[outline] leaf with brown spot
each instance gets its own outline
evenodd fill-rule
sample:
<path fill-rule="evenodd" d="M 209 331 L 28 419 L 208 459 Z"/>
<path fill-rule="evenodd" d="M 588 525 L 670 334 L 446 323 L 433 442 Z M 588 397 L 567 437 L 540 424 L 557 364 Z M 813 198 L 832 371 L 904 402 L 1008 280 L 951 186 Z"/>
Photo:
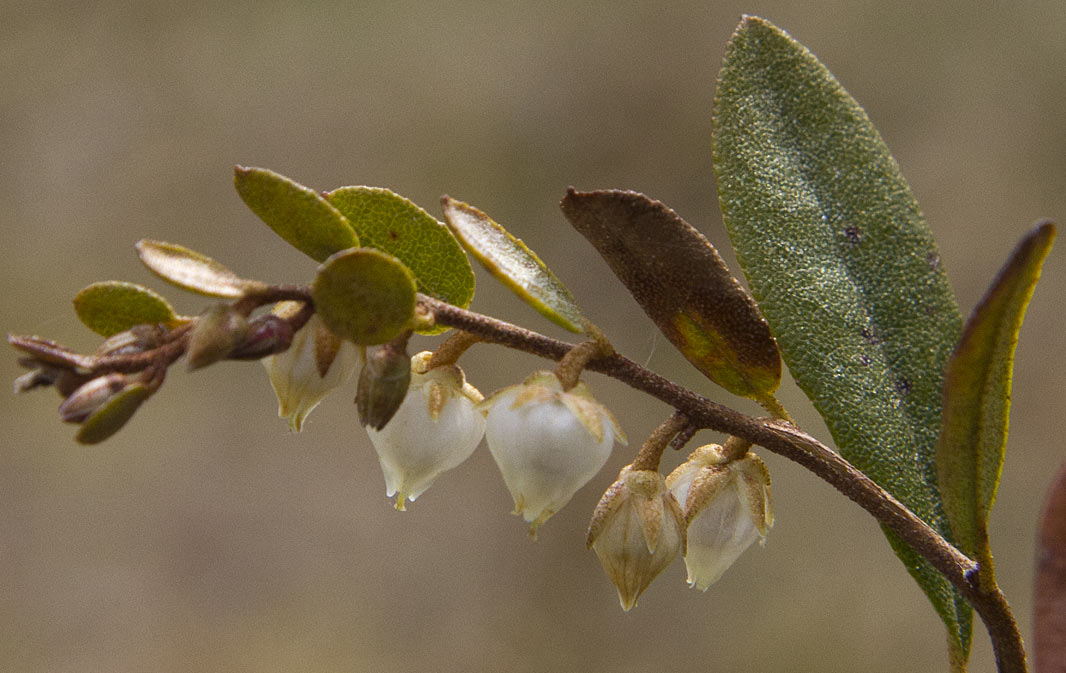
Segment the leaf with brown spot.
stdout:
<path fill-rule="evenodd" d="M 781 364 L 777 346 L 756 304 L 728 269 L 715 248 L 706 238 L 665 205 L 637 192 L 612 190 L 579 192 L 571 188 L 562 202 L 562 210 L 573 226 L 595 247 L 656 325 L 689 361 L 714 382 L 737 395 L 761 401 L 772 400 L 781 377 Z"/>

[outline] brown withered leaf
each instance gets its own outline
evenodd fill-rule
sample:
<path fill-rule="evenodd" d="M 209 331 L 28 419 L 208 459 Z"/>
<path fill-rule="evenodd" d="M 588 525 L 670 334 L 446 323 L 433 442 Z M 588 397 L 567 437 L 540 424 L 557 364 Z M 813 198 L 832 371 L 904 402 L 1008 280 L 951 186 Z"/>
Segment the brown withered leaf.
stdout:
<path fill-rule="evenodd" d="M 612 190 L 579 192 L 570 187 L 560 206 L 571 223 L 597 250 L 670 342 L 710 379 L 735 394 L 761 401 L 772 400 L 781 377 L 781 363 L 777 346 L 755 302 L 728 269 L 712 244 L 670 208 L 637 192 Z"/>

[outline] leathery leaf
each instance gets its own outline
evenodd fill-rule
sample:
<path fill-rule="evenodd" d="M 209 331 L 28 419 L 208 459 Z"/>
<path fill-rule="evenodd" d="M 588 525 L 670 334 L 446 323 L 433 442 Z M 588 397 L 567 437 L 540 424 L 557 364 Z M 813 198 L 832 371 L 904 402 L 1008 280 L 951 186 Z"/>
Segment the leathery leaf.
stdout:
<path fill-rule="evenodd" d="M 284 176 L 263 168 L 236 166 L 234 178 L 236 189 L 245 204 L 282 238 L 308 256 L 321 262 L 331 255 L 342 250 L 360 246 L 360 241 L 354 229 L 344 216 L 319 193 Z"/>
<path fill-rule="evenodd" d="M 706 238 L 665 205 L 637 192 L 612 190 L 580 192 L 570 188 L 562 202 L 562 210 L 573 226 L 595 247 L 656 325 L 692 364 L 714 382 L 735 394 L 771 404 L 781 376 L 781 361 L 775 341 L 756 304 L 729 271 L 715 248 Z"/>
<path fill-rule="evenodd" d="M 119 281 L 105 281 L 91 284 L 78 293 L 73 301 L 76 314 L 85 325 L 98 334 L 108 337 L 140 324 L 171 324 L 178 320 L 171 305 L 159 294 L 138 284 Z"/>
<path fill-rule="evenodd" d="M 953 536 L 938 493 L 935 454 L 941 420 L 943 371 L 961 332 L 962 318 L 942 266 L 933 237 L 894 159 L 864 111 L 816 57 L 780 29 L 759 18 L 745 16 L 731 40 L 719 78 L 713 122 L 713 151 L 724 220 L 753 294 L 768 322 L 791 373 L 825 420 L 842 455 L 950 540 Z M 963 668 L 968 657 L 972 627 L 972 608 L 942 575 L 894 535 L 888 533 L 889 542 L 930 599 L 949 630 L 949 655 L 956 669 Z"/>
<path fill-rule="evenodd" d="M 551 321 L 573 332 L 583 332 L 584 319 L 571 293 L 532 250 L 477 208 L 443 195 L 441 201 L 446 223 L 461 243 L 491 274 L 528 304 Z"/>
<path fill-rule="evenodd" d="M 380 251 L 368 248 L 359 248 L 339 252 L 328 259 L 320 266 L 312 287 L 312 296 L 316 310 L 329 330 L 339 337 L 361 345 L 373 345 L 388 342 L 409 328 L 414 316 L 416 290 L 414 279 L 410 271 L 396 258 Z"/>
<path fill-rule="evenodd" d="M 1023 318 L 1055 235 L 1055 226 L 1048 221 L 1034 227 L 1020 242 L 966 323 L 962 337 L 949 362 L 944 387 L 944 413 L 937 453 L 937 461 L 940 491 L 959 549 L 979 562 L 983 572 L 990 572 L 992 556 L 988 544 L 988 517 L 995 498 L 1004 459 L 1008 429 L 1014 353 Z"/>

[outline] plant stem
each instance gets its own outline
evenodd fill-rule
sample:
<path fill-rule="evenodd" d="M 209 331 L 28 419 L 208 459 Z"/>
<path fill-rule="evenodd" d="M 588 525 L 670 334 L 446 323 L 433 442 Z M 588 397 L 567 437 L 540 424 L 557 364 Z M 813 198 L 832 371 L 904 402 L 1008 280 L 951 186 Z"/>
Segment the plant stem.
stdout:
<path fill-rule="evenodd" d="M 645 470 L 658 471 L 662 454 L 669 443 L 678 433 L 690 426 L 689 420 L 683 413 L 675 411 L 671 416 L 656 428 L 643 444 L 631 466 L 633 470 Z"/>
<path fill-rule="evenodd" d="M 959 551 L 894 497 L 828 447 L 784 421 L 761 419 L 748 416 L 705 398 L 615 353 L 588 361 L 586 368 L 612 377 L 664 402 L 686 416 L 692 425 L 722 432 L 764 447 L 805 467 L 865 509 L 884 526 L 895 533 L 948 579 L 971 603 L 984 621 L 994 648 L 998 668 L 1001 673 L 1023 673 L 1027 670 L 1024 646 L 1006 599 L 998 588 L 984 593 L 977 582 L 978 565 Z M 558 361 L 574 346 L 502 321 L 455 307 L 420 294 L 417 300 L 424 310 L 433 315 L 437 324 L 463 329 L 480 335 L 485 341 Z"/>

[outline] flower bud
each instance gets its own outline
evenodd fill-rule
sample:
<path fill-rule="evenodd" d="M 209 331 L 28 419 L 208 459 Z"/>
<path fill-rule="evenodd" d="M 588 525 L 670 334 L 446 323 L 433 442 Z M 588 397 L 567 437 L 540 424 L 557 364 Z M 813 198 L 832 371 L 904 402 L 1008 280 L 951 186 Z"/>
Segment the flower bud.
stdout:
<path fill-rule="evenodd" d="M 230 359 L 254 360 L 285 351 L 290 347 L 294 336 L 294 329 L 289 321 L 273 313 L 268 313 L 257 317 L 249 322 L 249 330 L 245 341 L 229 355 Z"/>
<path fill-rule="evenodd" d="M 622 608 L 627 611 L 634 607 L 640 595 L 650 584 L 685 548 L 684 518 L 678 503 L 666 487 L 665 480 L 656 470 L 634 470 L 628 464 L 604 494 L 596 508 L 589 528 L 587 545 L 595 551 L 605 571 L 616 587 Z"/>
<path fill-rule="evenodd" d="M 126 376 L 120 373 L 110 373 L 90 380 L 79 387 L 62 402 L 59 407 L 59 413 L 63 421 L 70 423 L 82 423 L 94 412 L 127 387 L 129 382 Z"/>
<path fill-rule="evenodd" d="M 487 443 L 515 503 L 514 514 L 521 514 L 530 525 L 530 534 L 535 536 L 537 528 L 568 502 L 576 492 L 600 470 L 608 458 L 616 438 L 624 444 L 625 438 L 608 410 L 593 399 L 587 387 L 582 384 L 563 392 L 559 379 L 552 372 L 542 371 L 531 375 L 523 384 L 502 389 L 481 404 L 488 411 L 485 432 Z"/>
<path fill-rule="evenodd" d="M 707 445 L 694 450 L 688 460 L 673 471 L 667 479 L 667 484 L 686 515 L 688 547 L 685 557 L 689 585 L 704 591 L 723 574 L 734 561 L 756 540 L 764 541 L 773 520 L 769 474 L 762 460 L 750 452 L 740 459 L 728 462 L 719 445 Z"/>
<path fill-rule="evenodd" d="M 396 509 L 405 510 L 405 500 L 413 501 L 426 490 L 440 474 L 459 465 L 471 455 L 484 434 L 485 416 L 474 406 L 483 399 L 481 394 L 466 382 L 462 370 L 454 365 L 425 369 L 433 353 L 423 352 L 411 358 L 411 382 L 403 402 L 385 426 L 379 430 L 367 427 L 369 437 L 377 452 L 385 479 L 387 497 L 396 496 Z"/>
<path fill-rule="evenodd" d="M 354 344 L 339 339 L 326 328 L 318 316 L 314 315 L 293 337 L 288 350 L 262 359 L 279 403 L 278 417 L 288 418 L 291 430 L 299 432 L 306 417 L 320 402 L 328 392 L 345 383 L 360 364 L 361 352 Z M 298 305 L 292 302 L 284 302 L 275 308 L 275 313 L 283 315 L 288 311 L 297 309 Z"/>
<path fill-rule="evenodd" d="M 122 332 L 117 333 L 107 338 L 97 349 L 95 355 L 101 357 L 119 356 L 140 353 L 158 347 L 162 342 L 165 332 L 159 325 L 151 324 L 141 324 Z"/>
<path fill-rule="evenodd" d="M 245 317 L 224 304 L 216 304 L 199 316 L 190 336 L 187 348 L 187 368 L 191 371 L 210 365 L 229 356 L 245 339 L 248 333 L 248 323 Z"/>
<path fill-rule="evenodd" d="M 406 352 L 406 347 L 391 343 L 378 346 L 372 346 L 367 349 L 367 360 L 358 380 L 356 401 L 357 411 L 361 424 L 365 427 L 377 430 L 383 429 L 404 401 L 411 382 L 411 361 Z"/>

